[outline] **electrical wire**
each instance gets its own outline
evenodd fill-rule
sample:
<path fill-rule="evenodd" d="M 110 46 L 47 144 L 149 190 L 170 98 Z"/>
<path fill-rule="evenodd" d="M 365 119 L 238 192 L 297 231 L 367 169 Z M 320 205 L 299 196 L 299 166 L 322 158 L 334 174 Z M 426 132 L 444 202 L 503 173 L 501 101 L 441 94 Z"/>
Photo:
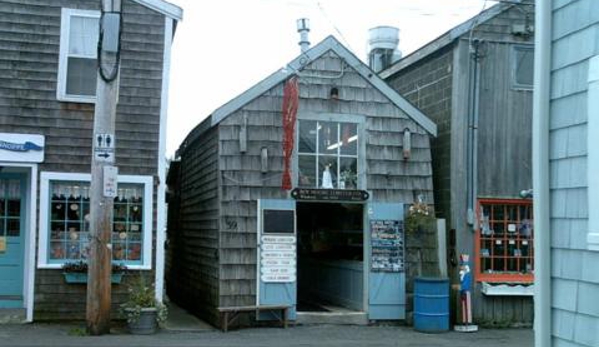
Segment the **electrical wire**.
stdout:
<path fill-rule="evenodd" d="M 324 8 L 319 0 L 315 0 L 317 6 L 323 15 L 327 20 L 333 27 L 335 31 L 339 34 L 340 38 L 344 41 L 345 45 L 350 48 L 351 51 L 355 51 L 343 34 L 335 24 L 330 18 L 324 9 Z"/>

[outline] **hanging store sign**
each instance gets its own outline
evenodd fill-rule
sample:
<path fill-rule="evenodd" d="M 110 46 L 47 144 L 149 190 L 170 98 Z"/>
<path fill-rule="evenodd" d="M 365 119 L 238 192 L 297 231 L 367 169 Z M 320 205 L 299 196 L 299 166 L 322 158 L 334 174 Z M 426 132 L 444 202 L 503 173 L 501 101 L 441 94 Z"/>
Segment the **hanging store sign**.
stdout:
<path fill-rule="evenodd" d="M 336 189 L 324 189 L 302 188 L 296 188 L 292 190 L 291 195 L 295 200 L 320 201 L 366 201 L 369 197 L 369 192 L 362 190 Z"/>
<path fill-rule="evenodd" d="M 42 135 L 5 133 L 0 133 L 0 161 L 27 162 L 36 163 L 40 163 L 44 161 L 44 155 L 45 137 Z"/>

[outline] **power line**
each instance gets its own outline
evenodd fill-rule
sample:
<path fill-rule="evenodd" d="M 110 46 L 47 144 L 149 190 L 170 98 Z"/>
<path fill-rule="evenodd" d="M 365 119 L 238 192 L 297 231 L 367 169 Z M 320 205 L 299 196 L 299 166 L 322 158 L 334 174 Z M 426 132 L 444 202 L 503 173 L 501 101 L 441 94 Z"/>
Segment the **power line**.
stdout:
<path fill-rule="evenodd" d="M 355 52 L 355 51 L 343 34 L 327 14 L 322 5 L 320 1 L 316 0 L 315 1 L 317 6 L 323 15 L 330 24 L 338 34 L 345 44 L 350 50 Z"/>

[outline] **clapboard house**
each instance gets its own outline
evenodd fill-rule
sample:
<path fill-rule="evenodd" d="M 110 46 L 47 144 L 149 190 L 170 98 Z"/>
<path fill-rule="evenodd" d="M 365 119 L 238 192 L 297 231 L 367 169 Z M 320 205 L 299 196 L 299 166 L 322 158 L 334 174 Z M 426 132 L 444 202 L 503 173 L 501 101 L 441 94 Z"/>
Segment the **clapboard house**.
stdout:
<path fill-rule="evenodd" d="M 89 242 L 90 178 L 92 152 L 92 134 L 97 76 L 96 59 L 101 1 L 92 0 L 67 0 L 53 1 L 31 0 L 1 0 L 0 8 L 0 321 L 26 321 L 50 319 L 84 319 L 86 306 L 86 284 L 70 283 L 61 268 L 66 263 L 86 260 Z M 164 254 L 163 250 L 165 218 L 165 133 L 170 55 L 175 26 L 182 16 L 181 8 L 159 0 L 123 0 L 119 97 L 114 140 L 101 152 L 113 157 L 119 172 L 111 242 L 113 263 L 125 264 L 132 273 L 143 272 L 157 287 L 157 296 L 162 297 Z M 125 276 L 122 283 L 112 285 L 113 313 L 126 292 L 125 284 L 134 276 Z"/>
<path fill-rule="evenodd" d="M 356 322 L 381 319 L 405 319 L 405 274 L 404 237 L 401 223 L 405 208 L 420 196 L 426 203 L 433 204 L 433 195 L 430 138 L 436 134 L 436 125 L 393 90 L 331 35 L 285 66 L 216 110 L 189 134 L 177 151 L 177 162 L 169 174 L 169 190 L 173 191 L 168 231 L 171 264 L 167 292 L 172 300 L 213 323 L 218 323 L 218 308 L 254 305 L 287 304 L 291 306 L 290 318 L 300 320 L 303 314 L 314 310 L 331 311 L 340 306 L 355 314 Z"/>
<path fill-rule="evenodd" d="M 599 181 L 599 148 L 596 133 L 599 129 L 599 46 L 589 42 L 599 42 L 599 2 L 587 0 L 537 2 L 537 41 L 535 65 L 535 91 L 533 151 L 535 216 L 537 230 L 541 227 L 547 232 L 538 235 L 536 256 L 542 266 L 537 269 L 535 283 L 539 290 L 535 294 L 535 320 L 535 346 L 599 346 L 599 304 L 596 297 L 599 292 Z"/>
<path fill-rule="evenodd" d="M 392 87 L 436 122 L 439 134 L 432 142 L 436 210 L 438 218 L 447 219 L 449 273 L 453 283 L 458 283 L 459 254 L 469 254 L 475 285 L 472 293 L 474 319 L 480 324 L 496 324 L 531 325 L 533 318 L 533 305 L 532 301 L 534 272 L 532 223 L 533 217 L 531 200 L 522 198 L 520 193 L 532 188 L 531 142 L 534 24 L 534 7 L 531 1 L 513 1 L 498 4 L 484 11 L 381 71 L 380 76 Z"/>

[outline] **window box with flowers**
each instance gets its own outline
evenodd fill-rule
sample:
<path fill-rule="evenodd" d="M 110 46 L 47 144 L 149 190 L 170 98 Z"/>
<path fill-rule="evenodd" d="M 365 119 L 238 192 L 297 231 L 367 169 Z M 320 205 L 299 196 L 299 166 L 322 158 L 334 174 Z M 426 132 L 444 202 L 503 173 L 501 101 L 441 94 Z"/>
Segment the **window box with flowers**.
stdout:
<path fill-rule="evenodd" d="M 82 260 L 77 262 L 70 262 L 64 263 L 62 267 L 63 271 L 63 275 L 65 279 L 66 283 L 78 284 L 82 284 L 87 283 L 88 273 L 88 264 Z M 123 276 L 127 269 L 126 265 L 120 264 L 112 264 L 111 275 L 111 283 L 116 284 L 120 284 Z"/>

